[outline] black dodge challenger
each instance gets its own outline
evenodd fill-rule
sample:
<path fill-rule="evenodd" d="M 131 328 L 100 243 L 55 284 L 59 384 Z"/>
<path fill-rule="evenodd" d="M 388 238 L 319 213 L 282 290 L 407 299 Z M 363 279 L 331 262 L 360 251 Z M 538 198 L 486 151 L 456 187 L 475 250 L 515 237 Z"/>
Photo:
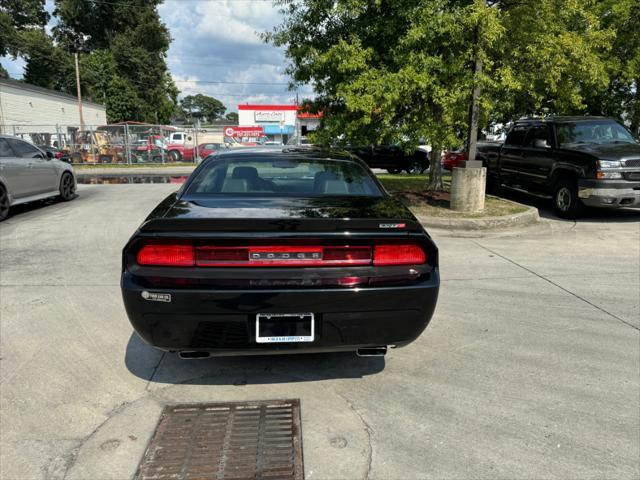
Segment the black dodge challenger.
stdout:
<path fill-rule="evenodd" d="M 429 323 L 435 308 L 439 288 L 438 249 L 408 209 L 390 196 L 363 162 L 348 154 L 312 149 L 281 147 L 231 150 L 207 157 L 196 169 L 178 192 L 171 194 L 155 208 L 124 248 L 121 284 L 125 307 L 133 327 L 143 339 L 158 349 L 178 352 L 182 358 L 198 358 L 211 356 L 306 352 L 357 351 L 359 355 L 384 355 L 390 346 L 404 346 L 417 338 Z"/>

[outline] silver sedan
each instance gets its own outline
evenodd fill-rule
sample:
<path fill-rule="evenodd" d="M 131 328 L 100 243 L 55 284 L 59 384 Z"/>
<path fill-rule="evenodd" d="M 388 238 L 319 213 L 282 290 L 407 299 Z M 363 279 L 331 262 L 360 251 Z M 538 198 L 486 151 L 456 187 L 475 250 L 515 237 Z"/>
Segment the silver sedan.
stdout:
<path fill-rule="evenodd" d="M 72 166 L 65 162 L 55 159 L 52 154 L 44 152 L 32 144 L 16 137 L 5 135 L 0 135 L 0 222 L 7 217 L 11 207 L 20 204 L 56 196 L 67 202 L 75 197 L 76 182 Z"/>

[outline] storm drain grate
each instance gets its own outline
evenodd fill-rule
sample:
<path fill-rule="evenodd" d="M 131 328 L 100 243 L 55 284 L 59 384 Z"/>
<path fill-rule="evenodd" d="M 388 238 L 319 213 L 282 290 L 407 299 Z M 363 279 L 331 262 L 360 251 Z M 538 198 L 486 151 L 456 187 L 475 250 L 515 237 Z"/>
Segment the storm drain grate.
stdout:
<path fill-rule="evenodd" d="M 299 400 L 277 400 L 236 403 L 189 404 L 165 406 L 153 436 L 135 475 L 135 480 L 186 480 L 225 479 L 242 480 L 246 479 L 293 480 L 303 480 L 303 471 Z"/>

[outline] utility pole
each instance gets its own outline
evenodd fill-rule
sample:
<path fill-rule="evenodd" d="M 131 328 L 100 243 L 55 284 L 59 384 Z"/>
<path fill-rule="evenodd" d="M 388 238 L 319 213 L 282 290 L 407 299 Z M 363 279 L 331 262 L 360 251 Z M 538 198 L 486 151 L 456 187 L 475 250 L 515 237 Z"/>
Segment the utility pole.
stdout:
<path fill-rule="evenodd" d="M 469 127 L 468 134 L 468 162 L 475 162 L 477 151 L 477 144 L 479 117 L 479 100 L 481 93 L 481 87 L 479 79 L 483 69 L 483 63 L 480 55 L 479 36 L 479 27 L 476 27 L 475 32 L 475 50 L 473 72 L 473 79 L 472 102 L 471 106 Z"/>
<path fill-rule="evenodd" d="M 74 53 L 75 61 L 75 67 L 77 90 L 78 106 L 79 110 L 80 130 L 83 131 L 84 129 L 84 124 L 82 104 L 81 88 L 80 79 L 78 52 L 78 48 Z"/>

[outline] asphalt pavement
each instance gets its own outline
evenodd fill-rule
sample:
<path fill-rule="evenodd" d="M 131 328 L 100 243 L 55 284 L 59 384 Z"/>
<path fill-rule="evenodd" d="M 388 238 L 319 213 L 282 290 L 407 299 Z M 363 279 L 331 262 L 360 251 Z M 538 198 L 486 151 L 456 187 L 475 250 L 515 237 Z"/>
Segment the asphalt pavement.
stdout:
<path fill-rule="evenodd" d="M 164 405 L 176 402 L 212 402 L 300 397 L 306 479 L 531 478 L 636 479 L 640 477 L 640 215 L 636 212 L 595 213 L 577 222 L 560 221 L 544 210 L 542 223 L 525 229 L 486 234 L 431 231 L 441 251 L 441 295 L 434 319 L 422 336 L 407 348 L 393 350 L 384 358 L 360 358 L 350 354 L 237 358 L 184 361 L 146 346 L 132 331 L 121 302 L 119 282 L 121 248 L 146 215 L 176 185 L 81 185 L 76 201 L 20 207 L 0 228 L 0 478 L 5 479 L 124 479 L 132 477 Z"/>

